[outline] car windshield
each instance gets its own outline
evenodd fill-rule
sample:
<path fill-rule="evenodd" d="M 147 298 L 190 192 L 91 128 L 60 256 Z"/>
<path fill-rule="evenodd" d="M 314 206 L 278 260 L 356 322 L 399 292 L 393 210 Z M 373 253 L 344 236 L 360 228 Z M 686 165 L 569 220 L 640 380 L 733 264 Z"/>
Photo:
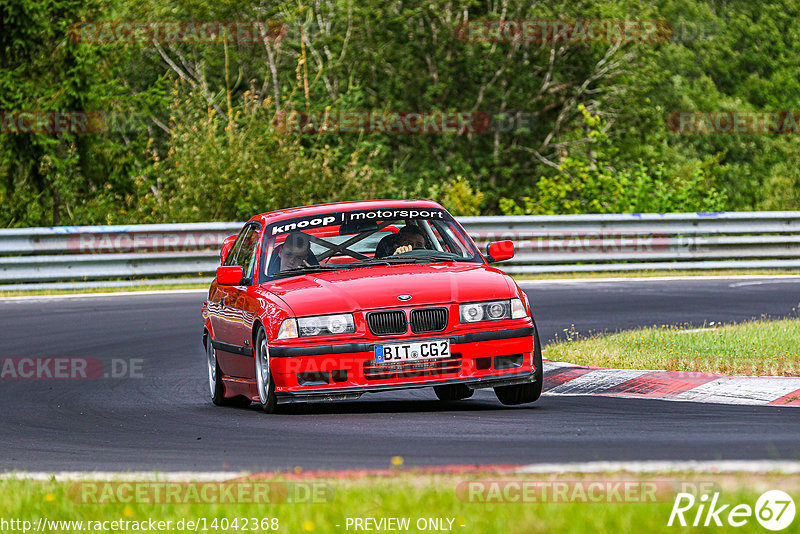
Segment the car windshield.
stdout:
<path fill-rule="evenodd" d="M 473 243 L 448 213 L 442 209 L 422 207 L 391 207 L 370 210 L 336 211 L 279 221 L 265 228 L 263 248 L 264 254 L 262 264 L 264 277 L 272 279 L 307 273 L 403 263 L 476 262 L 483 261 Z"/>

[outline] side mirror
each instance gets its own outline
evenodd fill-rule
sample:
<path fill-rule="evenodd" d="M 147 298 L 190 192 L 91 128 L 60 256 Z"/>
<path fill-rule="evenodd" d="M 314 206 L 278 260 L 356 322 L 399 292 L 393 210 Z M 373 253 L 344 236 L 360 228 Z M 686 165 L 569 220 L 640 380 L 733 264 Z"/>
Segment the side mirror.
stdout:
<path fill-rule="evenodd" d="M 221 250 L 220 254 L 221 264 L 224 264 L 227 257 L 235 242 L 239 235 L 231 235 L 224 239 Z"/>
<path fill-rule="evenodd" d="M 513 241 L 509 240 L 502 241 L 494 242 L 489 243 L 487 247 L 488 259 L 490 263 L 502 261 L 510 259 L 514 257 L 515 251 Z"/>
<path fill-rule="evenodd" d="M 231 286 L 240 285 L 243 277 L 243 268 L 240 266 L 219 266 L 216 271 L 216 278 L 219 285 Z"/>

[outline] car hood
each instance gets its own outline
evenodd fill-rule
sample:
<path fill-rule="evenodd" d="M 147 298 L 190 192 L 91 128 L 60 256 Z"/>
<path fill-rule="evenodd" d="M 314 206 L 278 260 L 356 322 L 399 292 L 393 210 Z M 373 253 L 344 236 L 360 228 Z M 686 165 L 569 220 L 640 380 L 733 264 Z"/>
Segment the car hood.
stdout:
<path fill-rule="evenodd" d="M 449 263 L 445 264 L 411 264 L 344 269 L 340 271 L 317 273 L 292 277 L 263 284 L 261 288 L 278 296 L 289 305 L 296 316 L 327 314 L 400 306 L 404 307 L 446 303 L 513 298 L 517 296 L 517 289 L 510 277 L 501 271 L 485 264 L 471 263 Z M 411 295 L 411 300 L 399 301 L 398 295 Z"/>

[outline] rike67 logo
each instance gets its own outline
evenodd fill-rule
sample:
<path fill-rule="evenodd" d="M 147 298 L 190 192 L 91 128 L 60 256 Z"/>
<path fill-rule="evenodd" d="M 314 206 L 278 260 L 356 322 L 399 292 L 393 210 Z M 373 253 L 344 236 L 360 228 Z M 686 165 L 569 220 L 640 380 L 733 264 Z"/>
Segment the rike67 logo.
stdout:
<path fill-rule="evenodd" d="M 710 498 L 708 494 L 703 494 L 698 498 L 689 493 L 678 493 L 675 500 L 668 522 L 668 526 L 678 525 L 683 526 L 722 526 L 726 523 L 733 527 L 741 527 L 749 523 L 753 518 L 763 527 L 772 531 L 780 531 L 791 525 L 795 517 L 795 504 L 792 498 L 785 492 L 778 490 L 771 490 L 762 494 L 757 500 L 754 507 L 744 503 L 735 505 L 719 503 L 720 492 L 715 492 Z"/>

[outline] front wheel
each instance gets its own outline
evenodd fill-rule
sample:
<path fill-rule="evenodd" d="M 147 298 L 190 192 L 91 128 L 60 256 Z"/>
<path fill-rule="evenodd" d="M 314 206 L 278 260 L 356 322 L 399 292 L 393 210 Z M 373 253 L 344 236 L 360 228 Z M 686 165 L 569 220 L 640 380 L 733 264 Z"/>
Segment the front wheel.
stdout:
<path fill-rule="evenodd" d="M 277 401 L 274 389 L 274 381 L 271 376 L 269 352 L 267 339 L 263 327 L 259 327 L 257 335 L 254 355 L 255 357 L 255 368 L 257 387 L 261 405 L 263 409 L 266 413 L 275 413 L 277 410 Z"/>
<path fill-rule="evenodd" d="M 493 388 L 499 401 L 505 405 L 516 405 L 534 402 L 540 397 L 542 391 L 543 379 L 542 357 L 541 348 L 538 332 L 534 321 L 534 348 L 535 382 L 515 385 L 497 387 Z"/>
<path fill-rule="evenodd" d="M 250 405 L 250 400 L 243 396 L 231 398 L 224 397 L 224 385 L 222 379 L 222 374 L 217 359 L 216 354 L 210 334 L 207 334 L 206 341 L 206 350 L 208 374 L 211 398 L 213 403 L 218 406 L 246 406 Z"/>

